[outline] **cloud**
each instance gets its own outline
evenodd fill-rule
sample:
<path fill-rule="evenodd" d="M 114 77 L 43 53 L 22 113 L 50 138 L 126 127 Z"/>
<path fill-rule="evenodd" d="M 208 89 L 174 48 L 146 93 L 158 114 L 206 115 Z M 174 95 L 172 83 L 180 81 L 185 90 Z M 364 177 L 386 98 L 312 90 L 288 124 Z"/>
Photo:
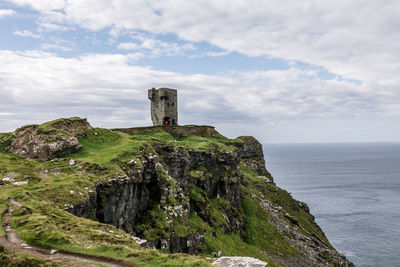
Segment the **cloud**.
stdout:
<path fill-rule="evenodd" d="M 229 54 L 231 52 L 227 51 L 221 51 L 217 52 L 211 51 L 212 52 L 208 52 L 204 55 L 211 57 L 214 57 L 225 56 Z"/>
<path fill-rule="evenodd" d="M 48 1 L 9 0 L 17 5 L 30 7 L 41 12 L 37 22 L 39 32 L 56 31 L 71 31 L 72 39 L 82 32 L 109 32 L 110 42 L 106 45 L 115 45 L 122 54 L 92 54 L 74 58 L 63 58 L 38 51 L 32 51 L 25 53 L 1 52 L 0 64 L 7 67 L 0 69 L 1 104 L 15 103 L 2 113 L 22 114 L 20 109 L 35 111 L 42 118 L 48 117 L 45 112 L 55 113 L 55 107 L 59 107 L 59 113 L 68 115 L 71 110 L 92 116 L 95 123 L 101 122 L 122 127 L 131 121 L 135 126 L 150 122 L 143 111 L 148 109 L 147 99 L 143 98 L 143 89 L 165 86 L 179 88 L 183 122 L 223 125 L 228 129 L 227 122 L 259 131 L 268 137 L 268 131 L 262 129 L 289 129 L 281 125 L 289 122 L 295 125 L 308 120 L 309 134 L 320 131 L 313 123 L 330 120 L 338 125 L 319 124 L 338 137 L 339 122 L 347 120 L 350 125 L 369 125 L 369 131 L 354 131 L 354 136 L 365 136 L 375 131 L 399 136 L 398 126 L 400 111 L 400 77 L 398 73 L 400 66 L 400 12 L 400 2 L 395 0 L 379 1 L 346 0 L 328 1 L 311 0 L 305 1 L 290 0 L 277 2 L 272 0 L 227 1 L 140 0 L 132 1 L 124 0 L 102 1 L 88 0 Z M 163 72 L 152 68 L 131 65 L 140 58 L 182 54 L 192 57 L 219 56 L 234 52 L 257 58 L 280 58 L 288 63 L 289 69 L 281 70 L 235 72 L 212 75 L 186 75 L 174 72 Z M 59 46 L 69 49 L 74 46 L 49 40 L 42 47 L 49 50 Z M 219 48 L 217 52 L 199 51 L 203 44 Z M 156 39 L 171 36 L 180 41 L 174 42 Z M 41 96 L 35 100 L 44 102 L 40 109 L 33 101 L 36 95 Z M 19 99 L 20 94 L 32 96 L 24 102 Z M 379 126 L 372 121 L 382 120 L 387 124 Z M 24 93 L 22 88 L 31 88 L 33 93 Z M 47 93 L 42 93 L 43 88 L 53 88 Z M 325 72 L 330 80 L 323 79 Z M 289 134 L 295 135 L 296 131 L 292 129 Z M 35 113 L 25 112 L 25 116 Z"/>
<path fill-rule="evenodd" d="M 212 57 L 220 57 L 229 55 L 232 52 L 228 51 L 205 51 L 207 52 L 194 53 L 187 55 L 190 58 L 195 58 Z"/>
<path fill-rule="evenodd" d="M 65 6 L 65 0 L 37 0 L 33 1 L 29 0 L 6 0 L 20 6 L 29 6 L 33 8 L 42 12 L 53 10 L 63 9 Z"/>
<path fill-rule="evenodd" d="M 39 26 L 39 31 L 42 32 L 52 32 L 56 31 L 60 32 L 72 30 L 75 28 L 69 25 L 68 24 L 68 19 L 66 15 L 62 12 L 57 10 L 44 10 L 46 11 L 42 11 L 42 13 L 37 22 Z"/>
<path fill-rule="evenodd" d="M 74 49 L 65 46 L 56 44 L 48 43 L 42 43 L 41 46 L 42 49 L 45 50 L 56 50 L 67 51 L 71 51 Z"/>
<path fill-rule="evenodd" d="M 69 27 L 63 26 L 58 24 L 50 23 L 43 23 L 43 22 L 39 24 L 39 31 L 42 32 L 62 31 L 68 31 L 69 29 Z"/>
<path fill-rule="evenodd" d="M 314 72 L 293 67 L 287 70 L 238 72 L 222 75 L 185 74 L 156 70 L 150 67 L 132 65 L 132 56 L 120 54 L 91 54 L 74 58 L 65 58 L 41 51 L 14 52 L 9 51 L 0 51 L 0 64 L 5 67 L 0 69 L 0 131 L 9 131 L 24 124 L 41 122 L 56 118 L 76 115 L 86 117 L 96 126 L 109 127 L 124 127 L 150 125 L 149 104 L 147 97 L 147 89 L 154 87 L 167 87 L 179 89 L 179 100 L 180 120 L 181 124 L 208 124 L 215 125 L 228 133 L 253 130 L 264 139 L 273 127 L 284 127 L 285 123 L 308 120 L 318 121 L 335 120 L 342 118 L 352 119 L 361 122 L 371 118 L 388 117 L 399 117 L 400 111 L 395 100 L 399 94 L 388 86 L 377 95 L 364 85 L 341 80 L 323 80 L 318 78 Z"/>
<path fill-rule="evenodd" d="M 130 1 L 123 0 L 107 1 L 82 1 L 78 0 L 60 1 L 40 1 L 12 0 L 15 4 L 28 5 L 42 12 L 43 16 L 57 20 L 62 15 L 65 23 L 94 31 L 111 28 L 115 31 L 139 30 L 157 34 L 173 33 L 181 39 L 194 43 L 206 42 L 227 51 L 235 51 L 253 57 L 274 57 L 292 61 L 300 61 L 321 67 L 336 75 L 365 82 L 377 82 L 379 86 L 386 84 L 400 84 L 397 72 L 400 67 L 399 41 L 400 35 L 398 28 L 400 24 L 400 2 L 395 0 L 381 1 L 341 0 L 328 2 L 315 0 L 303 1 L 291 0 L 278 2 L 271 0 L 264 1 L 256 0 L 227 2 L 210 0 L 196 1 L 171 0 L 167 1 L 144 0 Z M 53 14 L 49 15 L 50 10 Z"/>
<path fill-rule="evenodd" d="M 118 49 L 127 50 L 138 50 L 142 47 L 139 44 L 130 42 L 125 42 L 123 43 L 119 43 L 117 46 Z"/>
<path fill-rule="evenodd" d="M 121 50 L 129 50 L 140 51 L 143 53 L 147 53 L 150 57 L 171 56 L 185 55 L 188 52 L 196 50 L 192 43 L 183 43 L 183 44 L 175 42 L 168 42 L 153 38 L 145 35 L 141 33 L 135 33 L 131 34 L 131 38 L 137 42 L 123 42 L 118 44 L 117 48 Z"/>
<path fill-rule="evenodd" d="M 30 37 L 36 39 L 40 38 L 40 35 L 36 34 L 33 33 L 27 30 L 20 31 L 18 30 L 19 31 L 14 31 L 13 34 L 16 35 L 23 37 Z"/>
<path fill-rule="evenodd" d="M 76 46 L 76 44 L 74 42 L 60 38 L 56 37 L 49 37 L 51 38 L 47 38 L 49 42 L 41 44 L 41 49 L 44 50 L 55 50 L 69 52 L 67 51 L 72 51 L 75 49 L 71 48 Z"/>
<path fill-rule="evenodd" d="M 0 9 L 0 19 L 7 16 L 14 15 L 17 13 L 13 10 L 9 9 Z"/>

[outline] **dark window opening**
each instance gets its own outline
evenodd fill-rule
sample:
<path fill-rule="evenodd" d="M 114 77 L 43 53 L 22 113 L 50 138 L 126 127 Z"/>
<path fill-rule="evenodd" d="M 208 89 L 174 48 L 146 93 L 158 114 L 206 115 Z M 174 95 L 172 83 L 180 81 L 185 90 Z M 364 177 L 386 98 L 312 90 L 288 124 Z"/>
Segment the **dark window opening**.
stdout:
<path fill-rule="evenodd" d="M 171 103 L 167 102 L 167 106 L 170 106 L 170 104 Z"/>
<path fill-rule="evenodd" d="M 174 106 L 174 102 L 172 102 L 172 106 Z"/>

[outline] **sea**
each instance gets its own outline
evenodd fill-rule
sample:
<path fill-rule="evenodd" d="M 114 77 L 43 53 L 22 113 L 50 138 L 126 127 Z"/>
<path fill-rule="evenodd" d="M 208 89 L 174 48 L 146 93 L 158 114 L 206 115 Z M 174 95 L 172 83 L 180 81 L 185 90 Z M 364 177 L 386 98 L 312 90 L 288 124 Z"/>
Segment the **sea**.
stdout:
<path fill-rule="evenodd" d="M 264 154 L 267 168 L 274 178 L 276 184 L 291 193 L 296 199 L 308 203 L 311 212 L 333 246 L 357 266 L 362 267 L 377 267 L 400 266 L 400 143 L 342 143 L 338 144 L 263 144 Z"/>

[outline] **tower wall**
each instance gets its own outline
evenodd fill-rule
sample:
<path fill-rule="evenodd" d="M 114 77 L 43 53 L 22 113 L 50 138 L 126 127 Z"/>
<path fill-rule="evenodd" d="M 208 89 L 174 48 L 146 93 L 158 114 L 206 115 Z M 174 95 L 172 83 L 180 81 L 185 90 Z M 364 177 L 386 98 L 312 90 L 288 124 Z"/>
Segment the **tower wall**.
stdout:
<path fill-rule="evenodd" d="M 154 126 L 159 125 L 178 125 L 177 100 L 177 90 L 173 89 L 165 88 L 161 88 L 157 89 L 153 88 L 153 89 L 148 90 L 148 97 L 151 101 L 151 115 L 152 121 Z"/>

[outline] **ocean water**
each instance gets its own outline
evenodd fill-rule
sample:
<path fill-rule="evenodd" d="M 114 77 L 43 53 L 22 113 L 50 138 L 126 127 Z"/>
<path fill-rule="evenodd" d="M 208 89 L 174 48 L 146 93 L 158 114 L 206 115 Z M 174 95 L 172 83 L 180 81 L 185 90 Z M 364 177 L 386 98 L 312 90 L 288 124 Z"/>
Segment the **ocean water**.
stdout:
<path fill-rule="evenodd" d="M 267 168 L 273 176 L 277 185 L 292 193 L 295 198 L 308 204 L 312 213 L 332 244 L 337 250 L 345 255 L 357 266 L 367 267 L 390 266 L 400 266 L 400 143 L 363 143 L 359 144 L 264 144 L 264 151 Z"/>

